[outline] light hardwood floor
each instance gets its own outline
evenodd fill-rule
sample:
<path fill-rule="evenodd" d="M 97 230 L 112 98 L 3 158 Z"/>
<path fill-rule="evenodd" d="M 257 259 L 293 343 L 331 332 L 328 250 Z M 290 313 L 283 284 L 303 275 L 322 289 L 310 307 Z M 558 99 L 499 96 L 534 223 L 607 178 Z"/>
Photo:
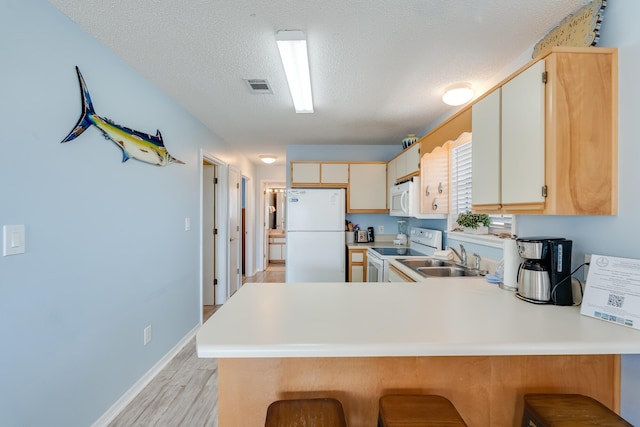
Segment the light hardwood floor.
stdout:
<path fill-rule="evenodd" d="M 167 365 L 127 406 L 109 425 L 109 427 L 128 427 L 132 426 L 145 427 L 155 426 L 160 427 L 217 427 L 217 361 L 213 359 L 198 359 L 196 352 L 196 344 L 194 337 Z M 265 271 L 244 279 L 244 283 L 270 283 L 285 282 L 285 270 L 283 265 L 269 266 Z M 203 306 L 203 318 L 204 322 L 221 306 Z"/>

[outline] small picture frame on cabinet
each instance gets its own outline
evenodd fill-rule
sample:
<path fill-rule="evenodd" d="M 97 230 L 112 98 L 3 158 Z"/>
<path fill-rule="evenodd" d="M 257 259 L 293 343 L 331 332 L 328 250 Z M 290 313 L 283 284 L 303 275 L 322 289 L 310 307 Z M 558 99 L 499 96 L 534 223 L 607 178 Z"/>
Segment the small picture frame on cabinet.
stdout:
<path fill-rule="evenodd" d="M 368 242 L 368 235 L 367 230 L 358 230 L 357 233 L 357 242 L 360 243 L 364 243 Z"/>

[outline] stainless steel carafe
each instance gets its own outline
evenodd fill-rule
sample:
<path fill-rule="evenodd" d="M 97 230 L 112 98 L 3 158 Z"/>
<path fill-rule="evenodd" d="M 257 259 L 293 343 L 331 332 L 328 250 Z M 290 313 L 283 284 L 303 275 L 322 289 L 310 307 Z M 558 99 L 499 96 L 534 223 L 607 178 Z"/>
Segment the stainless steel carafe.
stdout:
<path fill-rule="evenodd" d="M 518 294 L 525 299 L 545 303 L 550 300 L 550 277 L 549 272 L 546 266 L 536 261 L 528 260 L 521 263 L 518 273 Z"/>

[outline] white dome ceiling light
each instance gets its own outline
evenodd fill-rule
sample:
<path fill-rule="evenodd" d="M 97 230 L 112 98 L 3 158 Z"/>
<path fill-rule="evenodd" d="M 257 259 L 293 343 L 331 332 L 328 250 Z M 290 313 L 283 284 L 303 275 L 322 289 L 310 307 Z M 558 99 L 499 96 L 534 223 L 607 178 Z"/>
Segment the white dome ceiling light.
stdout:
<path fill-rule="evenodd" d="M 276 161 L 277 157 L 278 156 L 266 154 L 264 155 L 259 155 L 260 160 L 265 163 L 268 164 L 274 163 Z"/>
<path fill-rule="evenodd" d="M 443 102 L 448 105 L 455 106 L 463 105 L 472 99 L 474 94 L 470 83 L 457 83 L 447 87 L 442 97 Z"/>

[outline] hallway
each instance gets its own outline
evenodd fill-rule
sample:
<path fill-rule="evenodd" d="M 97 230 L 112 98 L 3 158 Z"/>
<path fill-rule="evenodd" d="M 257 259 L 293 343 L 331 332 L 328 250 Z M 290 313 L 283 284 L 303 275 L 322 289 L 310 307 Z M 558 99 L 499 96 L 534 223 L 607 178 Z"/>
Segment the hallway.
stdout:
<path fill-rule="evenodd" d="M 253 276 L 247 277 L 243 277 L 243 283 L 281 283 L 285 282 L 285 264 L 270 264 L 266 270 L 258 272 Z"/>

